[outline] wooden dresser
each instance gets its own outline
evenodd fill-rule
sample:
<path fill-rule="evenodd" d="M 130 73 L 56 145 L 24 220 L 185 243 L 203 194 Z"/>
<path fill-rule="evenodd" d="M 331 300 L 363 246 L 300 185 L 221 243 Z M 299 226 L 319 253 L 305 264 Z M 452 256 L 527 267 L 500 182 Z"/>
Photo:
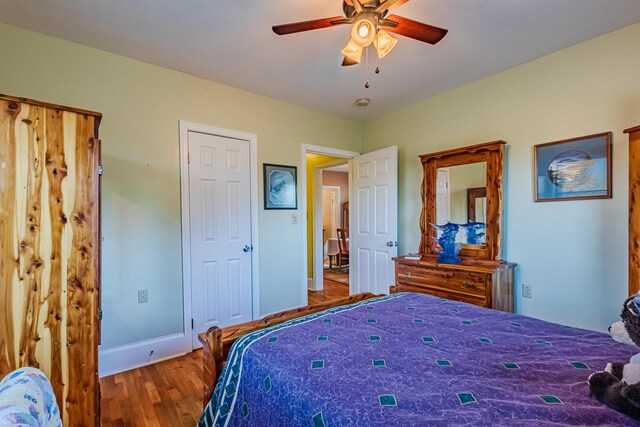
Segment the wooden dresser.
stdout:
<path fill-rule="evenodd" d="M 504 262 L 464 258 L 460 264 L 438 263 L 436 255 L 424 255 L 421 260 L 408 260 L 403 257 L 395 257 L 396 283 L 391 292 L 413 292 L 426 293 L 440 297 L 469 303 L 508 312 L 513 312 L 513 288 L 515 264 Z"/>
<path fill-rule="evenodd" d="M 418 156 L 423 167 L 422 188 L 422 210 L 420 220 L 421 239 L 419 249 L 421 260 L 410 260 L 403 257 L 394 258 L 396 280 L 391 292 L 419 292 L 509 312 L 514 311 L 514 271 L 517 264 L 501 261 L 502 237 L 502 202 L 505 141 L 500 140 Z M 443 224 L 450 221 L 461 225 L 479 219 L 485 226 L 482 241 L 466 240 L 461 245 L 459 264 L 437 262 L 439 249 L 438 232 L 431 224 Z M 466 207 L 450 201 L 450 193 L 465 195 Z M 447 177 L 444 185 L 438 178 L 442 175 Z M 482 201 L 477 209 L 476 201 L 479 197 Z M 475 199 L 469 196 L 473 192 Z"/>
<path fill-rule="evenodd" d="M 0 95 L 0 377 L 19 367 L 28 366 L 37 367 L 45 373 L 51 381 L 64 426 L 100 426 L 98 364 L 100 288 L 100 144 L 98 137 L 99 113 L 70 108 L 19 98 Z"/>

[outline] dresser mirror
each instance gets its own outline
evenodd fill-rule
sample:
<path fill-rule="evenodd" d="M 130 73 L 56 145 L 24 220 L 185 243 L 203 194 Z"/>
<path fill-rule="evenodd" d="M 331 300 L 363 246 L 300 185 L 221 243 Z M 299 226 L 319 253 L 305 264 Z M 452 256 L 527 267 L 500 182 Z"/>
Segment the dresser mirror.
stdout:
<path fill-rule="evenodd" d="M 487 162 L 478 162 L 461 165 L 438 168 L 437 173 L 436 218 L 439 225 L 449 222 L 460 224 L 475 223 L 479 238 L 469 238 L 465 228 L 461 228 L 456 237 L 456 241 L 465 244 L 478 244 L 482 245 L 486 243 L 484 227 L 486 223 L 486 194 Z"/>
<path fill-rule="evenodd" d="M 456 241 L 462 243 L 461 256 L 481 259 L 496 260 L 500 259 L 501 237 L 503 165 L 505 141 L 495 141 L 487 143 L 428 154 L 420 156 L 424 171 L 422 186 L 421 241 L 419 251 L 424 254 L 436 254 L 438 231 L 430 224 L 444 224 L 448 222 L 459 224 L 467 224 L 471 222 L 483 223 L 477 231 L 484 234 L 472 242 L 468 242 L 466 229 L 461 227 L 456 237 Z"/>

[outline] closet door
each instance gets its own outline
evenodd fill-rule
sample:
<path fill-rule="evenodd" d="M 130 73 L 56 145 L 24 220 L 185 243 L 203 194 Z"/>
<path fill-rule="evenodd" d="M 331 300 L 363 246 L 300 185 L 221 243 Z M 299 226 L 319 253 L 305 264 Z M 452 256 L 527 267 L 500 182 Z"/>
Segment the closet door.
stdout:
<path fill-rule="evenodd" d="M 65 426 L 99 425 L 99 410 L 97 364 L 99 269 L 100 262 L 98 177 L 99 145 L 96 133 L 100 115 L 32 101 L 0 96 L 0 376 L 22 366 L 34 366 L 42 370 L 51 380 Z"/>

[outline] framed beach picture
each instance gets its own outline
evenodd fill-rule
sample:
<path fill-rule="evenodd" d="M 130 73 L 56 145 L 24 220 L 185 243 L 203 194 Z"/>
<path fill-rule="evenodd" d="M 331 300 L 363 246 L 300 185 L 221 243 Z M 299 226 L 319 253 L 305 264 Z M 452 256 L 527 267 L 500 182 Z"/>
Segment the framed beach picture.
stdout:
<path fill-rule="evenodd" d="M 534 189 L 536 202 L 606 198 L 612 198 L 611 185 L 611 146 L 612 132 L 597 134 L 542 144 L 534 146 L 534 168 L 535 172 Z"/>
<path fill-rule="evenodd" d="M 297 168 L 294 166 L 289 166 L 270 164 L 263 164 L 264 182 L 264 209 L 271 209 L 293 210 L 297 209 Z"/>

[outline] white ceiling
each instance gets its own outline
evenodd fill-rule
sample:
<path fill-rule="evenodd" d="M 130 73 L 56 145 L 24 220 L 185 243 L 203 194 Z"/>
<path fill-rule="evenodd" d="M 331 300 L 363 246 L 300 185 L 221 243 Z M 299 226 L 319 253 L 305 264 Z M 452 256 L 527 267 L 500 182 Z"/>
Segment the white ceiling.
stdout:
<path fill-rule="evenodd" d="M 351 119 L 363 121 L 416 101 L 445 91 L 594 37 L 640 21 L 640 0 L 413 0 L 394 10 L 395 14 L 447 29 L 449 33 L 435 46 L 400 36 L 397 47 L 379 63 L 381 74 L 373 74 L 376 62 L 373 56 L 369 66 L 340 67 L 342 57 L 340 51 L 348 39 L 349 26 L 341 26 L 278 37 L 270 30 L 273 25 L 342 15 L 341 0 L 88 0 L 0 0 L 0 21 L 180 71 L 247 90 Z M 355 98 L 367 97 L 372 100 L 368 107 L 355 107 Z M 366 80 L 371 84 L 369 90 L 364 87 Z"/>

